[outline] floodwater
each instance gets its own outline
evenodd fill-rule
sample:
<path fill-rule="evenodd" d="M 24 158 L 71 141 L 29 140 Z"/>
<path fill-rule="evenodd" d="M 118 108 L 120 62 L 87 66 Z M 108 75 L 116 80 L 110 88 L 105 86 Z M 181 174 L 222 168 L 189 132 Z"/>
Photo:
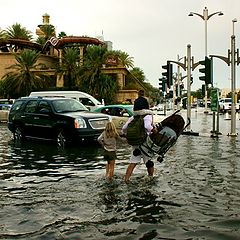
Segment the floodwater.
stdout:
<path fill-rule="evenodd" d="M 54 144 L 30 141 L 19 144 L 14 143 L 5 123 L 0 124 L 0 239 L 75 239 L 84 240 L 127 239 L 131 240 L 170 239 L 214 239 L 218 240 L 235 239 L 240 239 L 240 151 L 239 136 L 234 137 L 226 136 L 230 131 L 230 121 L 225 119 L 225 115 L 220 115 L 220 130 L 223 134 L 216 138 L 210 138 L 210 132 L 212 125 L 212 116 L 204 114 L 200 111 L 192 110 L 192 122 L 191 127 L 193 131 L 199 132 L 199 136 L 187 135 L 180 136 L 177 142 L 168 152 L 163 163 L 155 162 L 155 176 L 151 180 L 147 177 L 144 165 L 137 166 L 128 185 L 122 181 L 130 154 L 130 147 L 125 143 L 119 143 L 117 153 L 118 159 L 116 163 L 115 177 L 112 183 L 104 179 L 105 163 L 102 156 L 102 149 L 95 145 L 69 148 L 64 150 L 58 150 Z M 240 129 L 239 118 L 237 114 L 237 133 Z"/>

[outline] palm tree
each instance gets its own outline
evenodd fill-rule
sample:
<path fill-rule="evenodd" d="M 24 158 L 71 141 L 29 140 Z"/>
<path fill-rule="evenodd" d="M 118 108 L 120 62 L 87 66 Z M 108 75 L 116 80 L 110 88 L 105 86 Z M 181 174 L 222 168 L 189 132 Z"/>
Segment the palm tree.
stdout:
<path fill-rule="evenodd" d="M 0 30 L 0 42 L 2 40 L 6 40 L 7 38 L 7 36 L 6 31 L 2 30 Z"/>
<path fill-rule="evenodd" d="M 119 65 L 127 68 L 132 68 L 134 67 L 133 58 L 134 57 L 130 57 L 129 54 L 120 50 L 111 50 L 113 51 L 108 51 L 107 56 L 112 55 L 118 58 L 119 62 Z"/>
<path fill-rule="evenodd" d="M 37 27 L 39 27 L 42 32 L 43 32 L 44 36 L 39 36 L 36 41 L 38 43 L 42 45 L 43 47 L 45 44 L 50 38 L 55 36 L 55 27 L 52 25 L 40 25 Z"/>
<path fill-rule="evenodd" d="M 50 86 L 50 77 L 46 73 L 42 73 L 37 71 L 46 66 L 40 63 L 37 63 L 38 59 L 39 59 L 40 53 L 35 51 L 29 50 L 23 50 L 18 54 L 14 54 L 15 58 L 17 62 L 7 68 L 12 70 L 3 76 L 2 84 L 5 94 L 9 97 L 16 97 L 29 95 L 30 92 L 34 90 L 39 89 L 45 88 Z"/>
<path fill-rule="evenodd" d="M 40 38 L 40 36 L 36 39 L 36 43 L 40 44 L 40 45 L 44 46 L 46 42 L 46 39 L 45 38 L 41 36 Z"/>
<path fill-rule="evenodd" d="M 106 104 L 112 104 L 115 102 L 115 98 L 117 90 L 117 85 L 116 81 L 109 76 L 104 74 L 100 74 L 97 86 L 97 92 L 100 97 L 103 98 Z"/>
<path fill-rule="evenodd" d="M 131 76 L 132 75 L 140 81 L 143 82 L 145 81 L 145 76 L 143 70 L 137 67 L 136 67 L 131 70 L 130 71 Z"/>
<path fill-rule="evenodd" d="M 64 76 L 64 85 L 69 89 L 71 89 L 75 87 L 76 80 L 79 78 L 79 60 L 80 62 L 79 55 L 79 50 L 76 48 L 65 48 L 63 55 L 62 64 L 57 66 L 57 71 L 59 74 Z"/>
<path fill-rule="evenodd" d="M 63 31 L 61 31 L 58 35 L 59 40 L 60 39 L 67 36 L 67 34 Z"/>
<path fill-rule="evenodd" d="M 21 24 L 17 23 L 14 24 L 10 27 L 7 28 L 6 33 L 7 37 L 11 39 L 15 39 L 30 40 L 28 41 L 32 40 L 32 33 L 26 29 L 27 28 L 21 26 Z"/>
<path fill-rule="evenodd" d="M 78 83 L 78 85 L 88 85 L 88 92 L 92 95 L 98 95 L 99 86 L 99 80 L 102 66 L 105 62 L 105 54 L 107 50 L 106 48 L 99 46 L 88 46 L 83 60 L 83 65 L 81 68 L 81 82 Z"/>

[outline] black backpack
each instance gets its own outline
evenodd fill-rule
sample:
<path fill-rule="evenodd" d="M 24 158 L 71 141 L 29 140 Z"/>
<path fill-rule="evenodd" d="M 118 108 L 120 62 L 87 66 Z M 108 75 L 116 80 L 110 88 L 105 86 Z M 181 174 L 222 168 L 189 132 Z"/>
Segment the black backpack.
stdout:
<path fill-rule="evenodd" d="M 137 146 L 142 144 L 145 140 L 147 135 L 144 125 L 144 116 L 140 115 L 136 116 L 134 116 L 134 118 L 128 125 L 127 130 L 127 134 L 126 136 L 128 144 L 133 146 Z"/>

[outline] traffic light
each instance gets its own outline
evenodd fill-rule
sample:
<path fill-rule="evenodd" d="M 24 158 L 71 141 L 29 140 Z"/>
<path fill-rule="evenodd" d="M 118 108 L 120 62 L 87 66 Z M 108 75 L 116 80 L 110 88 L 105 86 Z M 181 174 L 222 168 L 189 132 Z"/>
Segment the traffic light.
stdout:
<path fill-rule="evenodd" d="M 169 99 L 173 98 L 173 90 L 169 90 L 169 91 L 166 96 L 167 99 Z"/>
<path fill-rule="evenodd" d="M 201 92 L 203 97 L 205 97 L 205 85 L 202 85 L 202 89 L 201 90 L 203 91 Z"/>
<path fill-rule="evenodd" d="M 205 56 L 205 60 L 203 61 L 198 62 L 205 67 L 200 69 L 199 70 L 200 73 L 204 73 L 204 76 L 200 76 L 199 79 L 203 81 L 205 81 L 205 85 L 212 84 L 212 60 L 210 58 L 206 57 Z"/>
<path fill-rule="evenodd" d="M 184 86 L 183 82 L 180 86 L 180 96 L 184 95 L 183 94 Z"/>
<path fill-rule="evenodd" d="M 164 78 L 159 78 L 159 88 L 162 92 L 166 92 L 166 79 Z"/>
<path fill-rule="evenodd" d="M 173 98 L 173 90 L 170 90 L 169 93 L 169 98 Z"/>
<path fill-rule="evenodd" d="M 173 78 L 172 73 L 173 75 L 172 70 L 173 66 L 172 65 L 169 60 L 168 62 L 167 60 L 167 65 L 162 66 L 163 69 L 166 69 L 166 72 L 163 72 L 162 74 L 166 79 L 166 83 L 169 89 L 171 86 L 172 84 L 173 86 Z"/>

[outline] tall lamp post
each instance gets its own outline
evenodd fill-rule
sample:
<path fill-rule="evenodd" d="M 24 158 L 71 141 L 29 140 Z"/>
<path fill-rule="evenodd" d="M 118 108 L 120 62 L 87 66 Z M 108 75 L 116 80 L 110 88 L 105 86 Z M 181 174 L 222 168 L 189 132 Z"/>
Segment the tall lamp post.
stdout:
<path fill-rule="evenodd" d="M 233 29 L 233 33 L 231 37 L 231 95 L 232 93 L 231 99 L 232 97 L 231 106 L 231 136 L 235 136 L 237 135 L 236 130 L 236 55 L 235 40 L 234 25 L 237 21 L 237 19 L 233 19 L 232 21 Z"/>
<path fill-rule="evenodd" d="M 180 83 L 182 79 L 182 76 L 180 72 L 180 67 L 178 64 L 177 69 L 177 110 L 180 110 L 180 104 L 179 100 L 180 96 Z M 179 62 L 183 59 L 186 57 L 182 57 L 180 58 L 178 54 L 177 57 L 177 61 Z"/>
<path fill-rule="evenodd" d="M 205 25 L 205 56 L 206 58 L 208 54 L 207 49 L 207 22 L 211 17 L 215 15 L 221 16 L 224 14 L 221 11 L 215 12 L 211 14 L 208 14 L 208 10 L 206 6 L 203 10 L 203 15 L 199 14 L 200 13 L 190 12 L 188 16 L 195 16 L 193 15 L 199 16 L 203 21 L 204 19 Z M 205 83 L 205 110 L 206 114 L 208 112 L 207 109 L 207 86 Z"/>

